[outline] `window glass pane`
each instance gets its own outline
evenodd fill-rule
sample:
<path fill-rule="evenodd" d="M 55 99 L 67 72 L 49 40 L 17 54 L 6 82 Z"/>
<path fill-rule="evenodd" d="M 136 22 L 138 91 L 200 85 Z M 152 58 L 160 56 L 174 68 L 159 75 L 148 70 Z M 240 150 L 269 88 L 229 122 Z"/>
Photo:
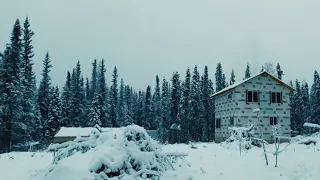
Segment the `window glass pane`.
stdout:
<path fill-rule="evenodd" d="M 252 91 L 248 91 L 248 92 L 247 99 L 248 97 L 248 102 L 252 102 Z"/>
<path fill-rule="evenodd" d="M 274 125 L 277 125 L 277 117 L 274 117 Z"/>
<path fill-rule="evenodd" d="M 277 103 L 281 103 L 281 93 L 277 93 Z"/>
<path fill-rule="evenodd" d="M 272 103 L 276 103 L 276 95 L 273 91 L 272 94 Z"/>
<path fill-rule="evenodd" d="M 256 92 L 253 92 L 253 102 L 258 102 L 258 92 L 254 91 Z"/>
<path fill-rule="evenodd" d="M 273 119 L 274 118 L 270 117 L 270 125 L 273 125 Z"/>

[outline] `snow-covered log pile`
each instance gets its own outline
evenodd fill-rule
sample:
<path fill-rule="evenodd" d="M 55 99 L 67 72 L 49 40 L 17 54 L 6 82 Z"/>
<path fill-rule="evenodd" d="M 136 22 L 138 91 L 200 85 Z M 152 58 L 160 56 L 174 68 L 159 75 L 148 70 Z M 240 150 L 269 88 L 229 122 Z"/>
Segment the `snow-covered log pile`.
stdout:
<path fill-rule="evenodd" d="M 163 152 L 157 142 L 150 138 L 145 129 L 135 125 L 125 127 L 120 128 L 116 131 L 99 132 L 99 131 L 92 133 L 90 137 L 86 139 L 79 139 L 76 141 L 58 145 L 54 145 L 49 148 L 50 150 L 55 149 L 59 149 L 56 154 L 55 163 L 57 167 L 62 160 L 66 160 L 75 154 L 82 156 L 89 156 L 91 160 L 89 163 L 88 170 L 97 180 L 114 178 L 119 179 L 143 179 L 147 178 L 154 179 L 159 179 L 161 172 L 169 170 L 175 170 L 168 155 Z"/>

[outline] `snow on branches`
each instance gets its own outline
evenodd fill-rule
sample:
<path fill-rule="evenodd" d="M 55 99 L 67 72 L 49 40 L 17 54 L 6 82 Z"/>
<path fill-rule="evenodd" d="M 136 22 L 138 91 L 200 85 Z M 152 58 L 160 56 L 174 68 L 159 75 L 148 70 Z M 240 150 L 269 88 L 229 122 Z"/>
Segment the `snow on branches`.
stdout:
<path fill-rule="evenodd" d="M 251 149 L 252 145 L 252 138 L 254 137 L 253 126 L 253 125 L 248 126 L 250 127 L 229 127 L 229 129 L 231 132 L 231 136 L 227 139 L 225 143 L 229 144 L 235 142 L 236 144 L 237 142 L 239 146 L 240 156 L 242 151 L 243 150 L 247 151 L 245 150 Z"/>

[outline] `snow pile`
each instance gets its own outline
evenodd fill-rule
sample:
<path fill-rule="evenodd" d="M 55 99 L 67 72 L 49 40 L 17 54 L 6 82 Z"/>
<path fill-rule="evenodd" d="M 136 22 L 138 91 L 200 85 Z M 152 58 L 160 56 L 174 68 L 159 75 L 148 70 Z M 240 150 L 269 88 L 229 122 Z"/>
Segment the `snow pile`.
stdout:
<path fill-rule="evenodd" d="M 54 165 L 50 169 L 48 175 L 55 172 L 55 169 L 61 169 L 61 162 L 69 160 L 68 161 L 74 157 L 81 158 L 87 160 L 88 167 L 87 171 L 96 179 L 107 179 L 111 178 L 130 179 L 143 179 L 147 178 L 154 179 L 159 179 L 160 173 L 169 170 L 175 170 L 170 159 L 161 149 L 157 142 L 150 138 L 144 128 L 134 125 L 125 127 L 120 128 L 116 131 L 109 131 L 105 132 L 93 131 L 89 138 L 77 138 L 75 141 L 57 145 L 53 145 L 48 148 L 49 151 L 56 149 L 59 149 L 54 160 Z"/>

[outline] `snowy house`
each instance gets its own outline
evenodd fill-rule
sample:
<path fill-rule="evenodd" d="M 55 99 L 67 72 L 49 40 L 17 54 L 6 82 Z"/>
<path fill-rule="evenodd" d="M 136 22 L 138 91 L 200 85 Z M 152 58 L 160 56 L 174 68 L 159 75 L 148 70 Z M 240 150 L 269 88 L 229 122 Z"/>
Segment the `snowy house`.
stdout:
<path fill-rule="evenodd" d="M 283 136 L 290 136 L 291 127 L 290 129 L 290 116 L 289 95 L 294 89 L 290 86 L 267 72 L 265 71 L 239 82 L 211 95 L 211 97 L 215 99 L 215 142 L 221 142 L 227 139 L 230 135 L 229 127 L 237 126 L 240 127 L 246 126 L 250 124 L 254 124 L 254 131 L 256 135 L 260 135 L 260 128 L 257 126 L 258 122 L 257 113 L 252 111 L 257 108 L 260 108 L 259 117 L 259 124 L 261 124 L 261 129 L 263 134 L 263 138 L 268 142 L 272 142 L 273 139 L 272 126 L 281 123 Z"/>
<path fill-rule="evenodd" d="M 98 127 L 94 126 L 96 127 L 62 127 L 54 137 L 54 143 L 61 143 L 69 141 L 73 141 L 76 137 L 89 137 L 92 131 L 96 130 L 109 131 L 114 131 L 115 135 L 118 132 L 119 128 L 102 128 Z M 155 130 L 146 130 L 149 136 L 154 139 L 157 140 L 158 140 L 158 132 Z"/>
<path fill-rule="evenodd" d="M 81 137 L 89 137 L 91 133 L 95 128 L 93 127 L 61 127 L 61 128 L 58 132 L 54 137 L 54 143 L 61 143 L 69 141 L 73 141 L 76 137 L 80 136 Z"/>

